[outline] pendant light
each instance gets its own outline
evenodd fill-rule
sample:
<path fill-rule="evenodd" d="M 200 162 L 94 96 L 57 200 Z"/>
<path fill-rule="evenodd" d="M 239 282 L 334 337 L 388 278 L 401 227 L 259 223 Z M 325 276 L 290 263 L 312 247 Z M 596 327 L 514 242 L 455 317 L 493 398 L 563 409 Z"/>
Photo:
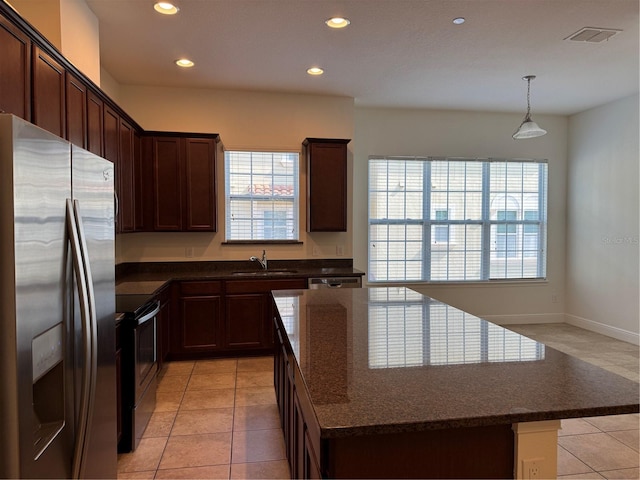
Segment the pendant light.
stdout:
<path fill-rule="evenodd" d="M 528 75 L 522 78 L 527 81 L 527 112 L 525 117 L 518 129 L 513 135 L 513 139 L 524 139 L 537 137 L 545 135 L 547 131 L 539 127 L 536 122 L 532 121 L 530 114 L 530 84 L 531 80 L 535 79 L 536 75 Z"/>

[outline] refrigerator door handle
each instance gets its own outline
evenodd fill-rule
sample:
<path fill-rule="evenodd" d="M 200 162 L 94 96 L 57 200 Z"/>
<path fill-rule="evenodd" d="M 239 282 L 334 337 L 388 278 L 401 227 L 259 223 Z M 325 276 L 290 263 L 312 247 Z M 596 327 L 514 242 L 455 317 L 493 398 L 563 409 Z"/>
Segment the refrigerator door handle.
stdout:
<path fill-rule="evenodd" d="M 91 410 L 93 401 L 92 382 L 92 359 L 95 355 L 91 329 L 92 304 L 89 293 L 87 274 L 83 259 L 83 253 L 76 212 L 71 199 L 67 199 L 66 203 L 67 219 L 67 228 L 71 246 L 73 266 L 75 272 L 80 308 L 80 315 L 82 324 L 83 342 L 83 371 L 81 389 L 81 395 L 75 440 L 72 471 L 72 478 L 81 478 L 83 469 L 82 460 L 88 445 L 88 433 L 90 428 Z M 93 383 L 95 387 L 95 377 Z"/>
<path fill-rule="evenodd" d="M 88 329 L 89 335 L 88 339 L 91 345 L 89 359 L 89 379 L 87 415 L 85 431 L 85 437 L 80 468 L 80 478 L 84 478 L 84 459 L 88 457 L 89 444 L 88 439 L 92 426 L 96 389 L 97 367 L 98 342 L 97 333 L 97 319 L 93 278 L 90 265 L 89 256 L 84 227 L 80 210 L 80 205 L 78 200 L 74 200 L 74 215 L 80 243 L 83 267 L 85 274 L 89 308 L 89 322 Z"/>

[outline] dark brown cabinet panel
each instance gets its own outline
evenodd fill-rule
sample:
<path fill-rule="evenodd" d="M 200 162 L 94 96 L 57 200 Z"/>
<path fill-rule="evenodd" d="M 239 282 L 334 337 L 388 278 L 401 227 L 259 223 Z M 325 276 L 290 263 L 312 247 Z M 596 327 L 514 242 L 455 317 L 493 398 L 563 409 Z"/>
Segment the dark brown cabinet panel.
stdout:
<path fill-rule="evenodd" d="M 265 319 L 269 313 L 269 309 L 270 295 L 262 293 L 253 293 L 249 294 L 234 294 L 225 296 L 226 318 L 226 345 L 230 348 L 254 349 L 263 347 L 265 343 Z"/>
<path fill-rule="evenodd" d="M 121 119 L 119 125 L 120 147 L 119 156 L 116 166 L 116 171 L 118 179 L 119 209 L 119 231 L 123 233 L 135 231 L 135 198 L 134 185 L 135 179 L 134 175 L 135 159 L 134 131 L 131 125 Z"/>
<path fill-rule="evenodd" d="M 143 152 L 143 157 L 150 157 L 154 175 L 153 193 L 152 198 L 154 215 L 153 230 L 158 231 L 216 231 L 217 224 L 216 201 L 216 144 L 218 136 L 216 134 L 197 136 L 162 135 L 157 132 L 149 140 L 144 142 L 144 149 L 150 149 L 152 153 Z"/>
<path fill-rule="evenodd" d="M 103 136 L 104 104 L 102 100 L 92 92 L 88 92 L 87 99 L 87 118 L 87 142 L 86 149 L 96 155 L 103 156 L 104 151 L 103 146 Z"/>
<path fill-rule="evenodd" d="M 180 231 L 182 227 L 182 199 L 181 158 L 181 143 L 179 138 L 165 138 L 161 137 L 152 139 L 154 186 L 154 231 Z"/>
<path fill-rule="evenodd" d="M 172 328 L 173 334 L 171 344 L 171 358 L 186 358 L 193 355 L 215 353 L 222 345 L 223 337 L 221 282 L 195 281 L 192 282 L 180 282 L 178 289 L 178 298 L 179 316 L 173 324 L 178 328 Z"/>
<path fill-rule="evenodd" d="M 117 164 L 119 156 L 119 130 L 120 116 L 112 109 L 105 105 L 103 111 L 103 157 L 115 164 Z"/>
<path fill-rule="evenodd" d="M 87 87 L 78 78 L 67 72 L 66 79 L 66 138 L 72 143 L 85 149 L 87 145 Z"/>
<path fill-rule="evenodd" d="M 12 113 L 28 121 L 31 120 L 31 41 L 26 35 L 1 16 L 0 17 L 0 112 Z"/>
<path fill-rule="evenodd" d="M 66 84 L 64 68 L 48 54 L 38 47 L 33 46 L 33 102 L 32 107 L 33 111 L 32 122 L 44 129 L 64 139 L 66 131 L 65 97 Z"/>
<path fill-rule="evenodd" d="M 225 282 L 225 307 L 226 346 L 230 349 L 236 348 L 246 350 L 258 349 L 272 352 L 274 346 L 273 333 L 273 314 L 274 310 L 272 297 L 270 292 L 274 290 L 291 289 L 304 289 L 308 286 L 306 279 L 282 279 L 278 280 L 231 280 Z"/>
<path fill-rule="evenodd" d="M 307 231 L 312 232 L 343 232 L 347 230 L 347 145 L 350 140 L 346 139 L 326 139 L 308 138 L 303 142 L 307 164 Z"/>
<path fill-rule="evenodd" d="M 185 220 L 185 231 L 216 231 L 217 224 L 216 211 L 216 144 L 213 139 L 201 138 L 184 138 L 185 152 L 185 165 L 186 169 L 185 176 L 186 185 L 185 190 L 186 203 Z"/>

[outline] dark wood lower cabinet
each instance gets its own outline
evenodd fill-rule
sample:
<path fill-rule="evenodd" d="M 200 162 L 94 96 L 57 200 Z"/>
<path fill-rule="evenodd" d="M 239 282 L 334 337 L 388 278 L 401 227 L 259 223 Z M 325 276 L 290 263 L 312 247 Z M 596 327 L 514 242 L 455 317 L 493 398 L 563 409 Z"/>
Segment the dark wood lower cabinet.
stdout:
<path fill-rule="evenodd" d="M 175 322 L 172 322 L 172 336 L 169 357 L 173 359 L 203 357 L 217 352 L 222 347 L 222 283 L 218 281 L 188 281 L 180 283 L 177 289 L 177 299 L 178 315 Z"/>
<path fill-rule="evenodd" d="M 274 310 L 271 290 L 286 289 L 305 289 L 307 282 L 305 278 L 296 279 L 207 281 L 182 281 L 177 284 L 172 302 L 170 328 L 168 335 L 171 339 L 168 345 L 167 359 L 172 360 L 202 358 L 219 356 L 272 354 L 274 349 L 273 330 L 273 314 Z"/>

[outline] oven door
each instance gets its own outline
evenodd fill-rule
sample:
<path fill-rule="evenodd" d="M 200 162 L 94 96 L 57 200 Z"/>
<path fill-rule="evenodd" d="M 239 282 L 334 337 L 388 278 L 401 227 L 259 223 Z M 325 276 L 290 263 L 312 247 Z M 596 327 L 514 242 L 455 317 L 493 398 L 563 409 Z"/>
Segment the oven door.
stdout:
<path fill-rule="evenodd" d="M 157 369 L 157 347 L 156 343 L 157 333 L 157 317 L 160 307 L 160 303 L 156 301 L 146 306 L 136 319 L 136 323 L 134 329 L 134 353 L 135 387 L 136 392 L 134 404 L 137 404 L 151 382 L 155 377 Z"/>

